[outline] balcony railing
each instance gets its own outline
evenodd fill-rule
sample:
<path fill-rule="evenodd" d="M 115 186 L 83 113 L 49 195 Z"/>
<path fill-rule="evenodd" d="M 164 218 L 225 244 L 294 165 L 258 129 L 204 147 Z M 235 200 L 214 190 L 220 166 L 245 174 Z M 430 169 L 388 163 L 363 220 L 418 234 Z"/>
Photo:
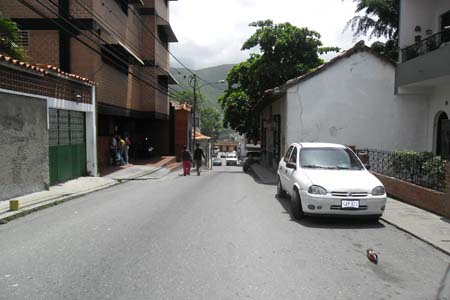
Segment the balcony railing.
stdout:
<path fill-rule="evenodd" d="M 407 61 L 425 54 L 435 50 L 441 47 L 446 45 L 450 45 L 450 29 L 445 29 L 447 30 L 442 31 L 431 36 L 417 43 L 402 49 L 402 63 Z"/>

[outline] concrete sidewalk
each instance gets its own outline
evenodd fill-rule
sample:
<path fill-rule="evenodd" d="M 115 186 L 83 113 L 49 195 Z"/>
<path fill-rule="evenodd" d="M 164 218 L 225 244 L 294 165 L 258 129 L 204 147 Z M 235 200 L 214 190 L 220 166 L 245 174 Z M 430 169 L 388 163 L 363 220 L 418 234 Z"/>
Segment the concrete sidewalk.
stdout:
<path fill-rule="evenodd" d="M 152 165 L 132 165 L 122 168 L 103 177 L 82 177 L 60 184 L 53 186 L 47 191 L 43 191 L 18 197 L 0 202 L 0 225 L 14 219 L 42 209 L 68 201 L 75 198 L 131 180 L 148 180 L 161 178 L 176 170 L 180 169 L 181 165 L 177 163 L 168 166 Z M 19 200 L 19 211 L 10 211 L 9 200 Z"/>
<path fill-rule="evenodd" d="M 450 219 L 429 212 L 388 197 L 386 209 L 381 219 L 386 222 L 410 234 L 450 255 Z M 276 174 L 264 167 L 258 164 L 253 164 L 251 168 L 254 173 L 263 184 L 271 184 L 276 185 Z"/>

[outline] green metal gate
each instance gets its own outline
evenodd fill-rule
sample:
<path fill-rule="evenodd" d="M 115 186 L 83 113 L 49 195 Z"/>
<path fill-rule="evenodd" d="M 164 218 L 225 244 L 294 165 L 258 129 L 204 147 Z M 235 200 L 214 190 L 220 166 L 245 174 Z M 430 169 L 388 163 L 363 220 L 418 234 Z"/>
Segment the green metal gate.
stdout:
<path fill-rule="evenodd" d="M 66 181 L 75 178 L 86 175 L 86 162 L 85 113 L 81 112 L 55 109 L 49 109 L 49 162 L 50 184 L 52 185 Z"/>

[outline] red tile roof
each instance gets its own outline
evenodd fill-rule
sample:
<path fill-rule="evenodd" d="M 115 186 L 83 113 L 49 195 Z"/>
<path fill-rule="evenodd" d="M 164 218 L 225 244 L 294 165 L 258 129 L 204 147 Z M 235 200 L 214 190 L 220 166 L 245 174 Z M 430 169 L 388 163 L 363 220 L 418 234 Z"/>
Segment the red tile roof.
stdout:
<path fill-rule="evenodd" d="M 63 71 L 58 68 L 51 65 L 36 64 L 32 64 L 24 62 L 17 60 L 5 55 L 0 54 L 0 60 L 12 65 L 16 66 L 25 70 L 33 71 L 38 73 L 45 74 L 54 73 L 64 77 L 80 81 L 90 85 L 96 85 L 96 83 L 88 79 L 78 75 L 68 73 Z"/>
<path fill-rule="evenodd" d="M 212 138 L 210 137 L 209 137 L 197 131 L 195 131 L 195 139 L 198 140 L 209 140 Z"/>
<path fill-rule="evenodd" d="M 46 71 L 44 69 L 37 66 L 11 58 L 11 57 L 0 54 L 0 61 L 3 61 L 10 64 L 15 65 L 22 68 L 38 72 L 39 73 L 44 73 L 45 75 Z"/>
<path fill-rule="evenodd" d="M 180 105 L 175 108 L 175 110 L 183 110 L 188 111 L 190 112 L 192 108 L 192 106 L 188 104 L 184 103 L 185 104 Z"/>
<path fill-rule="evenodd" d="M 89 79 L 78 75 L 65 72 L 58 68 L 54 66 L 50 65 L 40 64 L 36 64 L 37 66 L 45 69 L 51 72 L 53 72 L 63 76 L 63 77 L 67 77 L 73 79 L 84 82 L 90 85 L 96 85 L 96 83 L 90 80 Z"/>

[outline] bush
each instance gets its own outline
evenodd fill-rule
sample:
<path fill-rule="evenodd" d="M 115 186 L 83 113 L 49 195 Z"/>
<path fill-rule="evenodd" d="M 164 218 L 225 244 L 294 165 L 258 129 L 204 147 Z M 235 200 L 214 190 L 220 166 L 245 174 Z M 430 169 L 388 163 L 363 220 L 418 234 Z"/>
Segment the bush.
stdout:
<path fill-rule="evenodd" d="M 417 182 L 419 181 L 434 182 L 440 186 L 444 183 L 446 168 L 446 161 L 439 156 L 435 156 L 430 152 L 400 151 L 392 152 L 390 159 L 389 170 L 392 175 L 400 179 Z"/>

